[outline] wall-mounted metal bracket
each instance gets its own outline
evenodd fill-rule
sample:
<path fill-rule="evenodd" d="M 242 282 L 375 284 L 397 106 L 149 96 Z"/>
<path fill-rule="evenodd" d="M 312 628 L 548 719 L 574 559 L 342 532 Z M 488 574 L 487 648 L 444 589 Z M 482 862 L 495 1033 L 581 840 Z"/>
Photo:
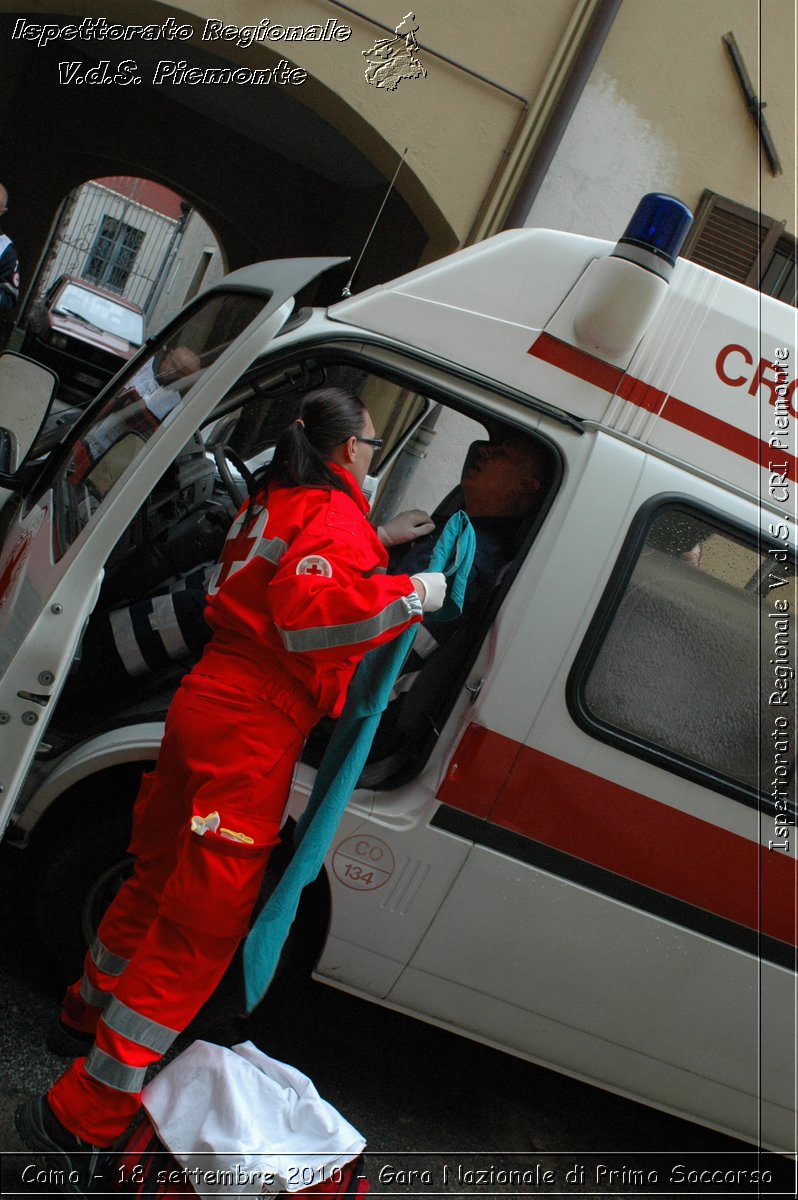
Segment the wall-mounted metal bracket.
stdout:
<path fill-rule="evenodd" d="M 734 35 L 730 32 L 722 37 L 740 85 L 747 109 L 751 114 L 757 128 L 760 144 L 768 161 L 771 172 L 774 176 L 782 174 L 782 166 L 762 110 L 767 106 L 767 102 L 759 99 L 755 93 Z"/>

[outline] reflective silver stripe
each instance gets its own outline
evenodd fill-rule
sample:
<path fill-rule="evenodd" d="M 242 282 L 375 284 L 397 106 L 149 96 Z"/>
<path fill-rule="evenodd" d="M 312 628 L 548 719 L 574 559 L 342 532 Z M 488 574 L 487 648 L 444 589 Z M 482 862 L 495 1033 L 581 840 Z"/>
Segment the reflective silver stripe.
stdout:
<path fill-rule="evenodd" d="M 130 611 L 128 607 L 111 612 L 109 618 L 113 637 L 116 648 L 127 672 L 132 676 L 147 673 L 149 669 L 136 640 Z"/>
<path fill-rule="evenodd" d="M 107 1054 L 94 1045 L 86 1058 L 84 1069 L 87 1075 L 113 1089 L 124 1093 L 139 1093 L 143 1088 L 147 1067 L 131 1067 Z"/>
<path fill-rule="evenodd" d="M 160 635 L 166 653 L 173 659 L 188 655 L 189 651 L 180 628 L 175 611 L 173 597 L 169 594 L 152 598 L 152 612 L 148 618 L 151 629 Z"/>
<path fill-rule="evenodd" d="M 410 615 L 423 616 L 423 608 L 421 600 L 416 591 L 414 589 L 403 599 L 407 606 Z"/>
<path fill-rule="evenodd" d="M 288 547 L 287 543 L 283 540 L 279 538 L 268 539 L 261 539 L 254 554 L 276 565 L 285 553 Z"/>
<path fill-rule="evenodd" d="M 207 582 L 206 590 L 208 595 L 215 595 L 218 590 L 217 584 L 223 569 L 223 564 L 219 563 L 214 567 L 210 576 Z"/>
<path fill-rule="evenodd" d="M 254 558 L 260 557 L 276 565 L 280 560 L 287 549 L 287 543 L 280 538 L 268 539 L 260 538 L 257 543 L 246 559 L 227 564 L 223 561 L 217 564 L 208 580 L 207 591 L 209 595 L 215 595 L 223 584 L 218 583 L 224 573 L 224 583 L 241 569 L 248 565 Z M 227 538 L 228 542 L 241 527 L 242 518 L 232 526 Z"/>
<path fill-rule="evenodd" d="M 96 937 L 90 948 L 90 956 L 95 966 L 104 973 L 113 976 L 120 976 L 129 964 L 129 960 L 123 958 L 113 953 Z"/>
<path fill-rule="evenodd" d="M 163 1055 L 180 1032 L 141 1015 L 118 999 L 113 998 L 102 1018 L 106 1026 L 127 1039 Z"/>
<path fill-rule="evenodd" d="M 94 987 L 84 975 L 81 981 L 79 991 L 80 996 L 89 1006 L 104 1009 L 108 1004 L 112 997 L 111 993 L 103 991 Z"/>
<path fill-rule="evenodd" d="M 412 592 L 409 596 L 400 598 L 392 602 L 380 613 L 373 617 L 359 622 L 330 626 L 324 626 L 295 631 L 290 631 L 277 627 L 284 646 L 290 652 L 304 652 L 357 644 L 369 641 L 398 625 L 405 624 L 411 615 L 421 615 L 421 605 L 416 593 Z"/>
<path fill-rule="evenodd" d="M 410 690 L 419 677 L 420 671 L 414 671 L 400 676 L 394 685 L 389 696 L 389 702 L 395 699 L 400 695 Z"/>
<path fill-rule="evenodd" d="M 440 644 L 426 628 L 423 624 L 417 626 L 413 642 L 411 648 L 411 652 L 417 654 L 422 660 L 426 660 L 433 652 L 439 648 Z"/>

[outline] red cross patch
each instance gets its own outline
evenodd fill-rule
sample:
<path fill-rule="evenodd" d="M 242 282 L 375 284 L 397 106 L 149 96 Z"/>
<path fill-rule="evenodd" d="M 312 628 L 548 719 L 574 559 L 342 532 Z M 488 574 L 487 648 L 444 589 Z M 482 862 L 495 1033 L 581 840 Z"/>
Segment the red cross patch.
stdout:
<path fill-rule="evenodd" d="M 247 564 L 254 554 L 258 544 L 262 537 L 268 518 L 268 509 L 258 507 L 249 522 L 247 508 L 236 518 L 228 534 L 220 560 L 213 572 L 208 583 L 208 595 L 215 595 L 219 589 L 230 577 Z"/>
<path fill-rule="evenodd" d="M 332 566 L 327 559 L 319 555 L 309 555 L 301 559 L 296 568 L 296 575 L 307 575 L 331 578 L 333 574 Z"/>

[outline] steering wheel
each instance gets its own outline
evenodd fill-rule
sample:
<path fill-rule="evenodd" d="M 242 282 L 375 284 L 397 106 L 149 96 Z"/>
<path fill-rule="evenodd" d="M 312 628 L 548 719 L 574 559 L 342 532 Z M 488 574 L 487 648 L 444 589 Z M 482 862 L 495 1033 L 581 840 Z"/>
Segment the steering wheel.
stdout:
<path fill-rule="evenodd" d="M 248 488 L 254 484 L 254 477 L 239 455 L 227 445 L 218 445 L 213 448 L 213 456 L 218 473 L 222 483 L 237 511 L 246 500 L 249 493 Z M 232 467 L 241 479 L 235 479 Z"/>

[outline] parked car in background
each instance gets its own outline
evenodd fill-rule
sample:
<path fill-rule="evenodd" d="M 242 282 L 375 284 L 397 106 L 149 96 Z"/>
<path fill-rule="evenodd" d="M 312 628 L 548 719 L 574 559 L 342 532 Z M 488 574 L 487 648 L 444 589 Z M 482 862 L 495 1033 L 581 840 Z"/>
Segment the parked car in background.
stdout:
<path fill-rule="evenodd" d="M 63 274 L 57 279 L 31 313 L 22 346 L 22 353 L 49 367 L 57 373 L 60 383 L 58 395 L 63 400 L 84 404 L 95 396 L 144 342 L 145 315 L 138 306 L 85 280 Z"/>

